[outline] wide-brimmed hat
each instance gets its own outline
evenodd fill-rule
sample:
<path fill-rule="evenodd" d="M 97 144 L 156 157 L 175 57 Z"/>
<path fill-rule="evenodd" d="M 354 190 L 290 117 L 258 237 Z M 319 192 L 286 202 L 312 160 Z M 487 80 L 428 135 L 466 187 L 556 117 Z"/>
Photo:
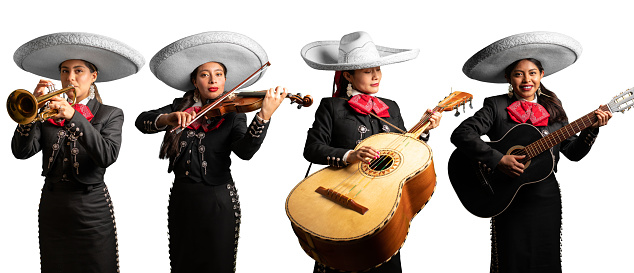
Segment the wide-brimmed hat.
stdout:
<path fill-rule="evenodd" d="M 418 57 L 419 49 L 398 49 L 375 45 L 368 33 L 361 31 L 344 35 L 340 41 L 319 41 L 310 43 L 303 47 L 300 53 L 302 57 L 309 66 L 315 69 L 322 70 L 334 70 L 338 71 L 362 69 L 376 67 L 410 60 Z"/>
<path fill-rule="evenodd" d="M 544 77 L 553 74 L 567 67 L 577 61 L 581 54 L 582 48 L 579 42 L 572 38 L 563 34 L 553 32 L 540 31 L 517 34 L 507 37 L 497 41 L 484 48 L 471 57 L 463 66 L 463 72 L 470 78 L 485 82 L 498 83 L 506 83 L 504 72 L 505 68 L 514 62 L 521 59 L 532 58 L 539 60 L 544 68 Z"/>
<path fill-rule="evenodd" d="M 199 66 L 208 62 L 218 62 L 224 64 L 227 69 L 225 91 L 231 90 L 269 61 L 267 55 L 259 44 L 247 36 L 238 33 L 222 31 L 211 31 L 189 36 L 173 42 L 156 53 L 150 62 L 150 68 L 153 74 L 160 80 L 172 87 L 182 91 L 192 90 L 194 86 L 190 79 L 190 74 Z M 263 77 L 263 73 L 260 73 L 240 87 L 247 87 L 253 84 Z"/>
<path fill-rule="evenodd" d="M 104 82 L 119 79 L 137 73 L 145 63 L 143 56 L 137 51 L 120 41 L 101 35 L 79 32 L 63 32 L 41 36 L 26 43 L 19 47 L 14 54 L 14 61 L 21 69 L 47 78 L 60 80 L 59 65 L 66 60 L 75 59 L 85 60 L 95 65 L 99 72 L 96 82 Z"/>

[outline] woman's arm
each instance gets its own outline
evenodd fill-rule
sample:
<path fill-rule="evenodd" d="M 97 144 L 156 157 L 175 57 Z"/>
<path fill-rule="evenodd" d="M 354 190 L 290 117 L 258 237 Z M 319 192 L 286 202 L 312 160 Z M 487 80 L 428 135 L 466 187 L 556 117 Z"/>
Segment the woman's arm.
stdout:
<path fill-rule="evenodd" d="M 39 152 L 41 148 L 39 140 L 41 135 L 41 122 L 37 121 L 32 123 L 17 126 L 12 139 L 11 146 L 12 152 L 16 159 L 25 159 L 29 158 Z"/>
<path fill-rule="evenodd" d="M 77 140 L 88 153 L 98 167 L 106 168 L 116 161 L 121 146 L 122 136 L 122 127 L 124 120 L 124 115 L 122 110 L 118 108 L 104 105 L 101 105 L 99 111 L 96 115 L 107 115 L 92 123 L 99 122 L 103 122 L 102 126 L 98 131 L 83 115 L 76 113 L 70 120 L 66 121 L 64 127 L 69 131 L 69 138 L 77 138 Z"/>
<path fill-rule="evenodd" d="M 312 126 L 308 131 L 307 138 L 303 154 L 307 160 L 313 163 L 338 167 L 344 167 L 347 163 L 343 161 L 344 154 L 351 149 L 337 148 L 330 146 L 332 134 L 334 109 L 333 108 L 332 100 L 328 99 L 322 99 L 318 108 L 315 114 L 315 119 Z"/>
<path fill-rule="evenodd" d="M 490 168 L 495 168 L 504 155 L 500 152 L 492 148 L 485 142 L 480 137 L 488 133 L 497 117 L 496 112 L 496 106 L 494 100 L 491 98 L 485 98 L 483 107 L 472 116 L 463 121 L 453 132 L 451 136 L 451 142 L 461 151 L 472 158 L 485 164 Z"/>

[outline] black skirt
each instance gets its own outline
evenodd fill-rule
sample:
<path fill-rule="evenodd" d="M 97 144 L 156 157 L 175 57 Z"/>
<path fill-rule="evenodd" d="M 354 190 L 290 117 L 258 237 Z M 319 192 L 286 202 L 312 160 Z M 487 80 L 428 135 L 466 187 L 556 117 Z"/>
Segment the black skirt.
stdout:
<path fill-rule="evenodd" d="M 491 273 L 512 273 L 537 272 L 542 273 L 561 273 L 561 253 L 560 249 L 561 227 L 561 196 L 559 186 L 553 175 L 548 178 L 541 182 L 526 185 L 521 188 L 507 210 L 492 219 L 492 250 Z"/>
<path fill-rule="evenodd" d="M 196 183 L 188 179 L 175 181 L 171 190 L 168 211 L 169 248 L 171 273 L 194 272 L 234 272 L 235 270 L 241 212 L 237 192 L 233 183 L 218 185 L 209 185 L 201 183 Z"/>
<path fill-rule="evenodd" d="M 115 222 L 112 203 L 107 188 L 104 183 L 90 187 L 74 182 L 64 181 L 54 183 L 48 182 L 43 186 L 39 210 L 39 236 L 42 272 L 76 272 L 80 273 L 93 272 L 114 273 L 118 272 L 118 252 Z"/>

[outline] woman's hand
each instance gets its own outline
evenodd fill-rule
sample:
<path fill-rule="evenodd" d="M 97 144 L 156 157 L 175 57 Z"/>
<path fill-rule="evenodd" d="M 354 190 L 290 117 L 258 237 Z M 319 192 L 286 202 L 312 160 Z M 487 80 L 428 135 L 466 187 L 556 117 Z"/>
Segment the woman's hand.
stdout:
<path fill-rule="evenodd" d="M 36 98 L 46 94 L 48 93 L 47 87 L 49 87 L 53 86 L 53 83 L 52 82 L 47 80 L 41 79 L 38 83 L 33 93 L 33 94 Z"/>
<path fill-rule="evenodd" d="M 380 156 L 378 151 L 371 147 L 367 146 L 362 146 L 362 147 L 349 153 L 347 158 L 346 161 L 351 164 L 355 163 L 359 161 L 363 161 L 369 164 L 371 160 L 374 159 L 378 158 Z"/>
<path fill-rule="evenodd" d="M 189 113 L 185 112 L 171 112 L 173 113 L 161 115 L 158 119 L 156 125 L 159 128 L 163 127 L 167 125 L 173 126 L 175 128 L 180 127 L 184 128 L 196 117 L 196 113 L 194 112 Z"/>
<path fill-rule="evenodd" d="M 428 109 L 427 112 L 432 113 L 432 115 L 430 118 L 430 124 L 425 130 L 423 133 L 428 134 L 430 130 L 435 128 L 439 126 L 441 118 L 442 118 L 442 113 L 440 112 L 432 112 L 432 110 Z"/>
<path fill-rule="evenodd" d="M 274 89 L 272 88 L 267 91 L 265 96 L 261 110 L 258 114 L 261 118 L 265 120 L 269 120 L 273 114 L 285 98 L 286 98 L 287 94 L 286 88 L 278 87 Z"/>
<path fill-rule="evenodd" d="M 504 155 L 498 164 L 497 167 L 498 170 L 511 177 L 515 177 L 520 176 L 523 172 L 525 168 L 524 164 L 518 162 L 519 159 L 524 159 L 525 155 L 520 156 L 514 155 Z"/>
<path fill-rule="evenodd" d="M 608 111 L 604 111 L 600 109 L 596 109 L 594 113 L 596 114 L 598 121 L 591 125 L 591 129 L 594 129 L 592 130 L 599 128 L 599 127 L 607 125 L 609 119 L 612 118 L 613 114 L 612 113 Z"/>
<path fill-rule="evenodd" d="M 75 113 L 75 109 L 69 104 L 67 100 L 59 96 L 55 96 L 51 98 L 49 102 L 48 107 L 52 109 L 56 109 L 59 113 L 51 118 L 55 119 L 62 119 L 69 120 L 72 118 Z"/>

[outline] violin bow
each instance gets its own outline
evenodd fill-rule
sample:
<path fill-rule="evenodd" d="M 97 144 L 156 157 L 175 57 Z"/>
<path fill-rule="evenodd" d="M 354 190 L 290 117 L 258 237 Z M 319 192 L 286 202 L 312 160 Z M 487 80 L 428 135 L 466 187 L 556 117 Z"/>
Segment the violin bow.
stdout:
<path fill-rule="evenodd" d="M 236 90 L 238 89 L 248 81 L 255 76 L 265 71 L 266 68 L 271 65 L 269 61 L 261 67 L 248 77 L 231 90 L 220 97 L 213 102 L 205 106 L 200 112 L 196 113 L 196 117 L 183 127 L 178 127 L 171 130 L 170 133 L 175 133 L 177 134 L 183 131 L 187 127 L 189 126 L 201 117 L 205 115 L 211 109 L 219 104 Z"/>

